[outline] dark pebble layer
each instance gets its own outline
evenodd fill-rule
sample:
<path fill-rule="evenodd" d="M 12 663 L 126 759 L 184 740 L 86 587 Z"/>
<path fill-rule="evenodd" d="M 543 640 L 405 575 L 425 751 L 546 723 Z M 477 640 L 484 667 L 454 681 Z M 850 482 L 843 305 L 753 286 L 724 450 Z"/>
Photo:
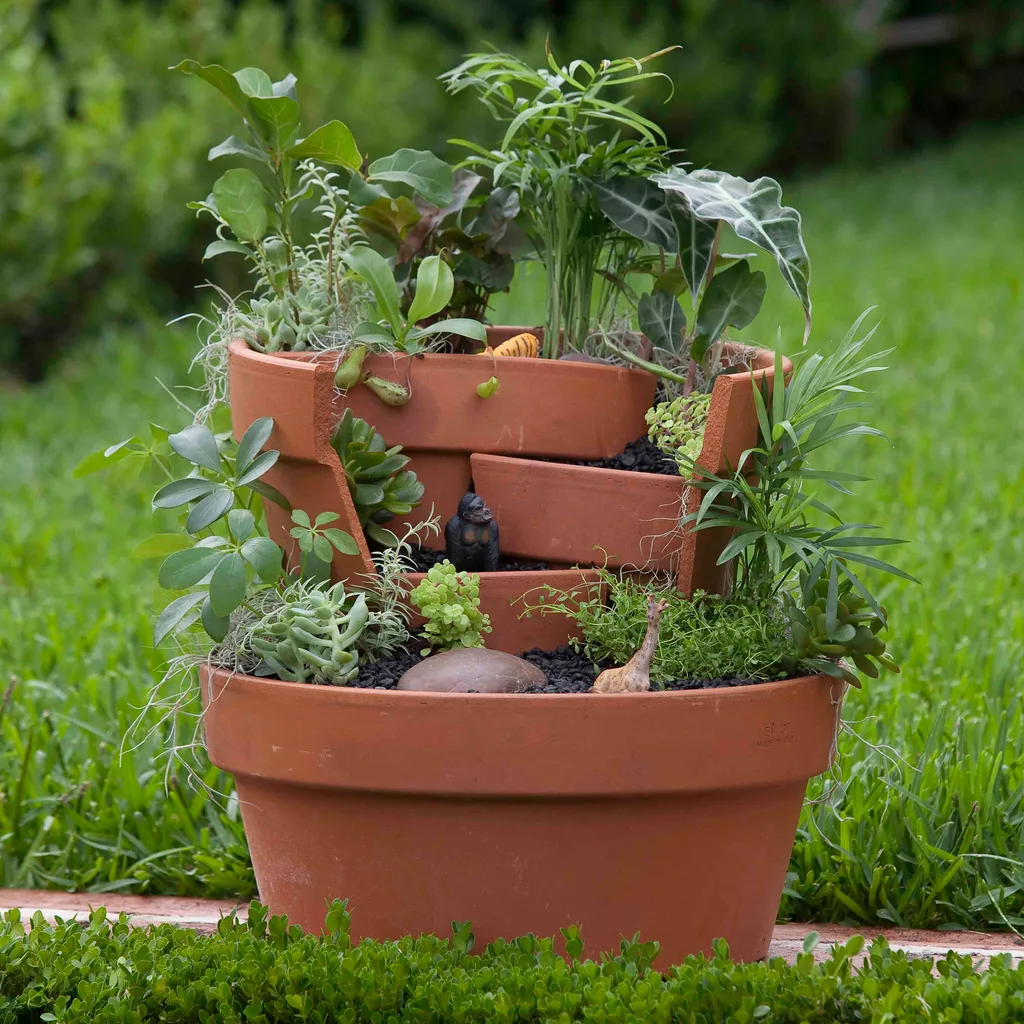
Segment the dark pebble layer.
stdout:
<path fill-rule="evenodd" d="M 410 557 L 415 564 L 417 572 L 427 572 L 431 568 L 443 562 L 447 557 L 446 552 L 421 547 L 412 549 Z M 548 566 L 543 562 L 533 562 L 519 561 L 503 557 L 498 571 L 509 572 L 546 570 Z"/>
<path fill-rule="evenodd" d="M 673 458 L 661 450 L 645 436 L 629 443 L 623 452 L 602 460 L 570 462 L 567 464 L 674 476 L 680 475 L 678 466 Z"/>
<path fill-rule="evenodd" d="M 546 651 L 538 648 L 525 652 L 522 657 L 541 669 L 547 677 L 548 683 L 528 688 L 525 692 L 535 694 L 568 694 L 585 693 L 591 688 L 601 668 L 593 665 L 586 655 L 563 644 L 554 650 Z M 358 675 L 349 685 L 359 688 L 394 689 L 403 674 L 422 660 L 419 654 L 419 639 L 414 639 L 414 649 L 411 653 L 403 651 L 372 664 L 361 663 Z M 709 680 L 685 679 L 663 684 L 660 688 L 666 690 L 692 690 L 750 685 L 762 681 L 739 678 L 723 678 Z"/>

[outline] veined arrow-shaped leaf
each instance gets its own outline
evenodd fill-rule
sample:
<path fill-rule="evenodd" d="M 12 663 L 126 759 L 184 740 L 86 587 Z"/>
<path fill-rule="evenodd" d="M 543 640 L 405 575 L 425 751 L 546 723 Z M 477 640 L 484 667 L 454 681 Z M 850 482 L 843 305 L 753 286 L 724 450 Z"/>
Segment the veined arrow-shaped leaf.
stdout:
<path fill-rule="evenodd" d="M 698 363 L 729 325 L 739 329 L 748 325 L 756 316 L 762 305 L 766 289 L 766 278 L 762 271 L 753 272 L 745 259 L 713 277 L 704 294 L 697 314 L 694 340 L 691 347 L 691 355 Z"/>
<path fill-rule="evenodd" d="M 762 177 L 753 182 L 719 171 L 700 169 L 689 172 L 678 166 L 657 174 L 651 178 L 664 189 L 683 194 L 693 215 L 701 221 L 725 221 L 740 236 L 768 252 L 774 257 L 785 280 L 801 302 L 805 312 L 805 343 L 809 335 L 811 320 L 811 301 L 809 296 L 810 262 L 802 237 L 800 215 L 795 209 L 781 206 L 781 186 L 773 178 Z"/>
<path fill-rule="evenodd" d="M 596 183 L 596 190 L 601 209 L 616 227 L 638 239 L 652 243 L 670 252 L 675 252 L 678 247 L 677 231 L 667 205 L 665 192 L 650 180 L 642 178 L 615 178 L 606 183 Z"/>

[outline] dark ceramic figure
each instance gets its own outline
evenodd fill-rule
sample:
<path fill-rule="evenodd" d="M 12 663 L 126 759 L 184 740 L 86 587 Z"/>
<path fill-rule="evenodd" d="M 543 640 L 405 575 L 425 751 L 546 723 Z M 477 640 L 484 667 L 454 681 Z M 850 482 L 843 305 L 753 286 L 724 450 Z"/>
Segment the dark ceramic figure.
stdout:
<path fill-rule="evenodd" d="M 491 511 L 479 495 L 467 492 L 459 502 L 457 513 L 448 522 L 445 529 L 446 555 L 458 571 L 478 572 L 492 572 L 498 570 L 500 564 L 499 529 Z"/>

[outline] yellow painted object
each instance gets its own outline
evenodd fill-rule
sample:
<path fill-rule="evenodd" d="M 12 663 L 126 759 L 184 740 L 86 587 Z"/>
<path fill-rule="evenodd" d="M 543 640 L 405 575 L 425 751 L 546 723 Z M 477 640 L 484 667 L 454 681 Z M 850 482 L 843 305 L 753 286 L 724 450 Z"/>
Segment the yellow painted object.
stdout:
<path fill-rule="evenodd" d="M 494 348 L 488 347 L 483 350 L 482 355 L 488 355 L 496 357 L 524 357 L 537 358 L 539 350 L 539 345 L 537 337 L 529 333 L 523 333 L 513 337 Z"/>

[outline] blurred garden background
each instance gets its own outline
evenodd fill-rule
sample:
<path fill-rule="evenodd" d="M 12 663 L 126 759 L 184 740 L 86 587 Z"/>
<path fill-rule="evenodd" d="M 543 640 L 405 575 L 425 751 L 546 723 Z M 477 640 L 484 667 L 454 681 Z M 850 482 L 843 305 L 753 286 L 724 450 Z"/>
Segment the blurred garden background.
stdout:
<path fill-rule="evenodd" d="M 0 885 L 221 896 L 251 895 L 255 890 L 230 781 L 194 752 L 169 761 L 164 752 L 193 738 L 163 725 L 129 750 L 121 742 L 166 661 L 152 646 L 153 571 L 130 552 L 152 529 L 148 484 L 116 492 L 104 478 L 71 479 L 71 469 L 83 454 L 154 422 L 180 426 L 171 388 L 184 385 L 197 342 L 194 323 L 166 323 L 204 305 L 202 253 L 213 231 L 184 205 L 205 195 L 214 177 L 205 153 L 233 127 L 229 109 L 202 84 L 166 70 L 183 58 L 295 74 L 309 125 L 340 117 L 372 158 L 402 145 L 431 148 L 454 162 L 451 135 L 486 139 L 494 130 L 485 110 L 466 97 L 447 97 L 435 76 L 485 42 L 542 60 L 546 35 L 559 58 L 640 56 L 674 42 L 683 46 L 659 65 L 675 80 L 673 96 L 652 83 L 646 108 L 693 163 L 780 178 L 786 201 L 801 210 L 812 263 L 816 348 L 827 348 L 866 306 L 877 305 L 878 347 L 897 346 L 872 398 L 895 451 L 864 445 L 870 476 L 850 509 L 908 539 L 899 561 L 922 585 L 888 583 L 883 595 L 896 626 L 891 646 L 905 670 L 851 695 L 836 777 L 816 782 L 799 833 L 782 910 L 785 917 L 930 927 L 1024 927 L 1024 512 L 1024 368 L 1012 349 L 1024 331 L 1024 0 L 563 0 L 290 0 L 5 0 L 0 6 Z M 747 334 L 792 353 L 799 347 L 801 312 L 778 290 Z M 539 278 L 522 272 L 492 314 L 495 321 L 537 323 L 544 310 Z M 216 284 L 240 290 L 243 278 L 218 267 Z"/>

